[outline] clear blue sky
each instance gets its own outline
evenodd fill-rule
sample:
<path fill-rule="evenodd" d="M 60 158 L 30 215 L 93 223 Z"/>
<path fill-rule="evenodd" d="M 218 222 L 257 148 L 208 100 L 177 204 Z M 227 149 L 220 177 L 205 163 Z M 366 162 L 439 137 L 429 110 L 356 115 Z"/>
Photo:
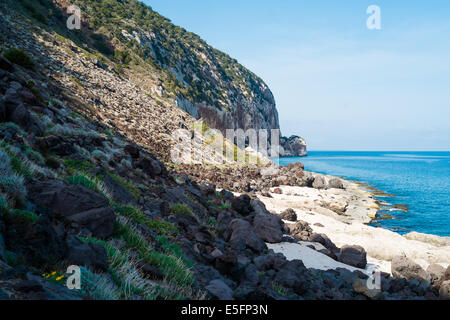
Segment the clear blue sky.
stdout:
<path fill-rule="evenodd" d="M 306 138 L 311 150 L 450 150 L 450 0 L 413 1 L 347 0 L 343 1 L 329 0 L 308 1 L 296 0 L 230 0 L 226 1 L 210 0 L 145 0 L 153 9 L 188 30 L 196 33 L 213 46 L 227 53 L 264 79 L 274 94 L 279 112 L 281 128 L 284 135 L 298 134 Z M 374 4 L 381 8 L 382 30 L 376 31 L 366 29 L 367 7 Z"/>

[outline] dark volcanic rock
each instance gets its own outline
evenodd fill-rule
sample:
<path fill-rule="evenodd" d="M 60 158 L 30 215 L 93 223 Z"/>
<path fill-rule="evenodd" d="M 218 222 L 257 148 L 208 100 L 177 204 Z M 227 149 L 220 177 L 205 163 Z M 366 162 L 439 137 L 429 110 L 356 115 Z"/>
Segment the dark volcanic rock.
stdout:
<path fill-rule="evenodd" d="M 230 224 L 226 233 L 228 236 L 226 237 L 232 246 L 239 248 L 247 246 L 256 252 L 261 252 L 267 250 L 266 244 L 257 236 L 252 227 L 247 221 L 240 219 L 234 219 Z"/>
<path fill-rule="evenodd" d="M 339 257 L 339 261 L 345 264 L 359 268 L 364 269 L 366 269 L 365 268 L 367 264 L 367 256 L 366 252 L 364 248 L 360 246 L 345 246 L 341 248 Z"/>
<path fill-rule="evenodd" d="M 107 271 L 108 267 L 108 262 L 107 253 L 105 247 L 99 244 L 85 243 L 73 236 L 69 236 L 66 241 L 68 249 L 68 261 L 72 264 L 81 266 L 85 266 L 94 270 Z"/>
<path fill-rule="evenodd" d="M 150 158 L 144 157 L 135 163 L 136 168 L 142 169 L 145 173 L 153 177 L 161 175 L 163 172 L 163 166 L 158 160 Z"/>
<path fill-rule="evenodd" d="M 233 297 L 233 290 L 228 286 L 221 280 L 219 279 L 215 279 L 217 280 L 212 280 L 205 288 L 205 289 L 211 296 L 214 300 L 234 300 Z"/>
<path fill-rule="evenodd" d="M 281 285 L 287 288 L 293 288 L 294 292 L 300 295 L 304 294 L 308 290 L 309 286 L 309 278 L 307 274 L 308 272 L 302 261 L 298 260 L 292 260 L 294 261 L 289 261 L 282 266 L 275 277 L 275 281 Z"/>
<path fill-rule="evenodd" d="M 53 214 L 62 215 L 66 220 L 88 229 L 95 237 L 102 238 L 106 238 L 112 235 L 115 221 L 115 216 L 113 208 L 109 206 L 108 200 L 103 196 L 88 189 L 81 185 L 71 186 L 65 186 L 62 182 L 53 180 L 35 182 L 29 186 L 29 198 L 44 209 L 49 211 Z"/>
<path fill-rule="evenodd" d="M 233 210 L 244 216 L 246 216 L 250 214 L 253 210 L 251 203 L 250 205 L 251 200 L 249 196 L 245 194 L 244 194 L 239 197 L 232 199 L 231 203 Z"/>
<path fill-rule="evenodd" d="M 41 214 L 35 224 L 24 223 L 24 221 L 15 217 L 9 217 L 6 225 L 5 240 L 8 250 L 18 253 L 24 256 L 29 264 L 36 265 L 42 265 L 48 263 L 55 263 L 63 260 L 66 256 L 67 250 L 63 239 L 55 230 L 49 218 L 45 215 Z"/>
<path fill-rule="evenodd" d="M 124 151 L 130 155 L 133 159 L 138 159 L 140 156 L 140 152 L 139 148 L 135 145 L 133 144 L 129 144 L 124 147 Z"/>
<path fill-rule="evenodd" d="M 282 229 L 283 227 L 283 223 L 280 217 L 276 215 L 270 214 L 259 214 L 253 219 L 253 224 L 255 232 L 259 237 L 261 239 L 266 242 L 271 243 L 279 243 L 282 241 L 283 233 Z"/>
<path fill-rule="evenodd" d="M 113 199 L 120 204 L 127 205 L 132 205 L 136 204 L 136 200 L 132 194 L 117 181 L 111 176 L 109 174 L 105 174 L 104 177 L 103 181 L 106 187 L 110 193 Z"/>

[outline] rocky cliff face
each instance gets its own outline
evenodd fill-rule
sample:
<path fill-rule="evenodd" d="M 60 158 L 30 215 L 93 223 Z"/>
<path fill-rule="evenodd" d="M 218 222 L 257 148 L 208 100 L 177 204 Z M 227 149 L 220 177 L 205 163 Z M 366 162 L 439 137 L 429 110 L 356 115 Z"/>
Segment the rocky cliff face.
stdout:
<path fill-rule="evenodd" d="M 306 142 L 303 138 L 296 136 L 291 136 L 290 138 L 284 137 L 283 136 L 280 140 L 280 156 L 283 157 L 300 157 L 307 156 L 307 146 Z"/>
<path fill-rule="evenodd" d="M 159 95 L 170 99 L 178 106 L 197 119 L 202 118 L 208 126 L 225 132 L 226 129 L 279 129 L 279 121 L 274 98 L 268 86 L 258 77 L 227 55 L 211 47 L 198 36 L 172 24 L 169 20 L 161 16 L 150 8 L 135 0 L 109 1 L 77 0 L 70 3 L 80 7 L 85 19 L 82 30 L 92 34 L 91 38 L 93 45 L 102 50 L 104 55 L 118 62 L 125 63 L 136 74 L 144 73 L 147 77 L 150 72 L 153 76 L 153 81 L 147 81 L 147 88 Z M 64 1 L 57 0 L 59 4 L 64 6 Z"/>

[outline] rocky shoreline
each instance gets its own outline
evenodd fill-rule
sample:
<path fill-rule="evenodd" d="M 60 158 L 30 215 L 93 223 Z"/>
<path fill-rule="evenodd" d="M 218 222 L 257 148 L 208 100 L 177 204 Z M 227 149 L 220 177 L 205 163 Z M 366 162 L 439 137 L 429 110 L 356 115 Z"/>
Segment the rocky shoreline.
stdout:
<path fill-rule="evenodd" d="M 378 210 L 371 194 L 344 180 L 308 172 L 300 162 L 286 167 L 179 165 L 168 162 L 172 131 L 193 124 L 188 114 L 156 99 L 131 81 L 123 79 L 103 64 L 81 54 L 75 43 L 55 40 L 54 35 L 38 29 L 30 32 L 24 23 L 14 18 L 1 20 L 0 37 L 8 49 L 0 59 L 0 300 L 61 300 L 155 300 L 168 299 L 279 300 L 450 299 L 450 268 L 445 269 L 449 251 L 447 239 L 412 234 L 407 238 L 382 229 L 366 226 Z M 82 268 L 82 290 L 69 290 L 66 285 L 67 269 L 71 264 Z M 381 270 L 380 288 L 375 289 L 369 285 L 373 270 Z"/>
<path fill-rule="evenodd" d="M 375 198 L 381 191 L 374 192 L 360 183 L 347 181 L 341 178 L 304 171 L 302 164 L 298 163 L 279 168 L 262 168 L 259 176 L 254 169 L 244 168 L 238 170 L 224 169 L 225 175 L 212 174 L 217 184 L 236 189 L 240 189 L 256 196 L 271 213 L 279 216 L 290 233 L 289 237 L 277 243 L 267 243 L 268 247 L 276 253 L 281 253 L 289 260 L 301 260 L 307 268 L 326 271 L 346 269 L 351 272 L 360 272 L 372 277 L 376 271 L 384 276 L 405 279 L 416 282 L 425 287 L 429 285 L 436 287 L 446 281 L 445 270 L 449 271 L 450 259 L 450 238 L 412 232 L 404 236 L 388 230 L 367 225 L 376 218 L 381 203 Z M 252 183 L 244 185 L 234 182 L 231 186 L 234 177 L 246 175 Z M 341 258 L 346 250 L 350 250 L 352 258 L 348 260 Z M 444 286 L 442 290 L 442 297 L 448 292 L 448 287 Z M 267 180 L 264 173 L 271 171 L 271 179 Z M 209 173 L 202 173 L 202 178 L 210 178 Z"/>

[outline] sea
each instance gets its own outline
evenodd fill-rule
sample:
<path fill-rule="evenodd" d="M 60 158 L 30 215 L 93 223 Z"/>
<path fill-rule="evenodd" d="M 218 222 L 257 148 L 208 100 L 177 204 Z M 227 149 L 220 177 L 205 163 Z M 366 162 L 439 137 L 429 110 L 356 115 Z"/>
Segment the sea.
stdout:
<path fill-rule="evenodd" d="M 362 152 L 310 151 L 307 157 L 297 158 L 283 158 L 275 160 L 281 165 L 286 165 L 296 162 L 304 163 L 305 170 L 330 175 L 342 177 L 348 180 L 362 182 L 368 190 L 378 189 L 374 192 L 381 205 L 379 216 L 372 224 L 402 234 L 414 231 L 421 233 L 443 236 L 450 236 L 450 152 Z"/>

